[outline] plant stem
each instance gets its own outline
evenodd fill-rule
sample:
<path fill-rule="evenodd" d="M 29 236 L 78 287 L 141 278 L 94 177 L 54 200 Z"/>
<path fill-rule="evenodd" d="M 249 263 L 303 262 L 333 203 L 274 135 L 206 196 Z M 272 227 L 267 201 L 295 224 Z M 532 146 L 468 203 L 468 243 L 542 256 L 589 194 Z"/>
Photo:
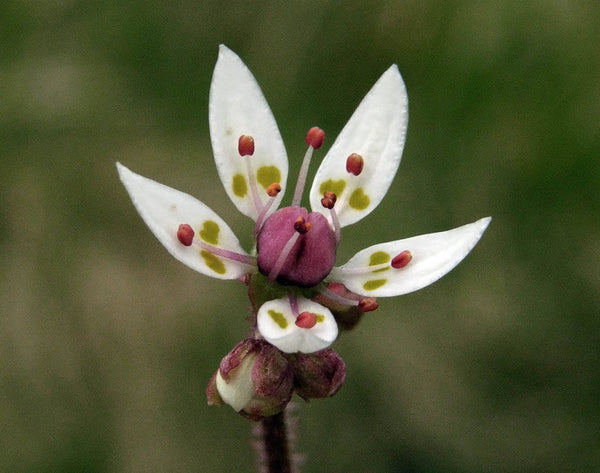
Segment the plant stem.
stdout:
<path fill-rule="evenodd" d="M 283 411 L 273 416 L 262 419 L 262 438 L 264 457 L 268 473 L 292 473 L 287 433 L 287 426 L 285 420 L 285 415 Z"/>

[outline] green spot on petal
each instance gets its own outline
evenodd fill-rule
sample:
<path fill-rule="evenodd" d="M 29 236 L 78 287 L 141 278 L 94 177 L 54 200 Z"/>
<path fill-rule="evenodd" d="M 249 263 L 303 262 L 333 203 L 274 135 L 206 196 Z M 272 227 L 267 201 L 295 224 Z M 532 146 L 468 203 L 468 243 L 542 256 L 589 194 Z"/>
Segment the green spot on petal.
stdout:
<path fill-rule="evenodd" d="M 218 243 L 218 238 L 220 229 L 217 223 L 211 220 L 208 220 L 203 223 L 203 226 L 199 233 L 200 238 L 206 242 L 215 245 Z"/>
<path fill-rule="evenodd" d="M 340 180 L 335 181 L 330 179 L 331 180 L 324 181 L 320 186 L 320 194 L 322 195 L 326 192 L 331 192 L 335 194 L 338 199 L 344 190 L 346 185 L 346 181 Z"/>
<path fill-rule="evenodd" d="M 248 188 L 245 177 L 241 174 L 237 174 L 233 176 L 232 189 L 235 196 L 242 197 L 246 196 L 247 192 L 248 192 Z"/>
<path fill-rule="evenodd" d="M 387 281 L 387 279 L 379 279 L 375 280 L 371 280 L 364 283 L 363 286 L 364 289 L 370 291 L 377 289 L 383 286 Z"/>
<path fill-rule="evenodd" d="M 391 257 L 387 252 L 379 251 L 372 254 L 369 261 L 369 266 L 374 266 L 387 263 L 389 262 Z M 389 266 L 384 268 L 372 271 L 375 273 L 389 270 Z"/>
<path fill-rule="evenodd" d="M 275 310 L 269 310 L 268 313 L 269 315 L 278 326 L 282 329 L 286 329 L 288 325 L 288 323 L 285 317 L 282 313 L 274 311 Z"/>
<path fill-rule="evenodd" d="M 373 266 L 389 262 L 390 260 L 390 255 L 387 253 L 383 251 L 377 251 L 370 256 L 369 266 Z"/>
<path fill-rule="evenodd" d="M 226 269 L 222 261 L 217 257 L 211 253 L 203 249 L 200 253 L 201 256 L 204 260 L 206 265 L 211 269 L 218 274 L 226 274 Z"/>
<path fill-rule="evenodd" d="M 260 185 L 266 190 L 271 184 L 276 183 L 280 183 L 281 179 L 281 174 L 278 168 L 274 166 L 263 166 L 258 169 L 257 174 L 257 180 Z"/>
<path fill-rule="evenodd" d="M 365 210 L 369 206 L 370 202 L 370 198 L 364 192 L 362 188 L 357 188 L 352 194 L 349 200 L 349 205 L 356 210 Z"/>
<path fill-rule="evenodd" d="M 321 323 L 325 321 L 325 315 L 321 314 L 315 314 L 316 316 L 316 321 L 317 323 Z"/>

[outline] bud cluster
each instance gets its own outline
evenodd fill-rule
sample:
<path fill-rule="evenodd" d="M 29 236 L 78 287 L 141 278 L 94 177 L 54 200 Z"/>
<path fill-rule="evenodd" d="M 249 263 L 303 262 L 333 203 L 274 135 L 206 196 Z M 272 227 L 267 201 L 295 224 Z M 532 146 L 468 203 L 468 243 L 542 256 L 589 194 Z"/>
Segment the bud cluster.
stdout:
<path fill-rule="evenodd" d="M 331 348 L 308 354 L 285 354 L 264 340 L 246 339 L 239 343 L 221 362 L 219 368 L 210 381 L 207 390 L 208 405 L 217 405 L 228 404 L 243 416 L 251 420 L 257 420 L 277 414 L 287 406 L 294 392 L 304 399 L 332 397 L 341 387 L 345 378 L 345 363 Z"/>

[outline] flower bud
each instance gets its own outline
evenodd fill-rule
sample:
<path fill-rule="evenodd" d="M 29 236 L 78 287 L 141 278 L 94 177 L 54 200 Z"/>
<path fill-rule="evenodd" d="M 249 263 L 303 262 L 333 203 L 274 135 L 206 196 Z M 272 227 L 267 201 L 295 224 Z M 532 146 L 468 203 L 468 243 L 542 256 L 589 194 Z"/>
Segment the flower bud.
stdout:
<path fill-rule="evenodd" d="M 221 362 L 219 369 L 212 378 L 207 389 L 207 399 L 209 405 L 229 404 L 235 410 L 245 417 L 251 420 L 256 420 L 276 414 L 284 409 L 292 396 L 293 388 L 293 375 L 289 363 L 278 349 L 263 340 L 246 339 L 238 344 Z"/>
<path fill-rule="evenodd" d="M 296 393 L 305 399 L 330 397 L 337 393 L 344 381 L 346 372 L 345 364 L 341 358 L 332 349 L 326 349 L 315 353 L 307 354 L 300 353 L 288 356 L 294 375 L 294 382 Z"/>

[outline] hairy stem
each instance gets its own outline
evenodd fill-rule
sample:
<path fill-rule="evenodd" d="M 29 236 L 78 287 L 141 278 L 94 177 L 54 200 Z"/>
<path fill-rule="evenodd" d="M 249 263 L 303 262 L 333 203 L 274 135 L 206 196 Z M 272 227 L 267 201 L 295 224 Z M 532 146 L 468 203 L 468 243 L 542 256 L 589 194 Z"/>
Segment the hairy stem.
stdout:
<path fill-rule="evenodd" d="M 262 420 L 262 435 L 260 440 L 262 444 L 264 455 L 265 466 L 268 473 L 292 473 L 292 468 L 289 449 L 287 433 L 287 428 L 284 411 Z"/>

